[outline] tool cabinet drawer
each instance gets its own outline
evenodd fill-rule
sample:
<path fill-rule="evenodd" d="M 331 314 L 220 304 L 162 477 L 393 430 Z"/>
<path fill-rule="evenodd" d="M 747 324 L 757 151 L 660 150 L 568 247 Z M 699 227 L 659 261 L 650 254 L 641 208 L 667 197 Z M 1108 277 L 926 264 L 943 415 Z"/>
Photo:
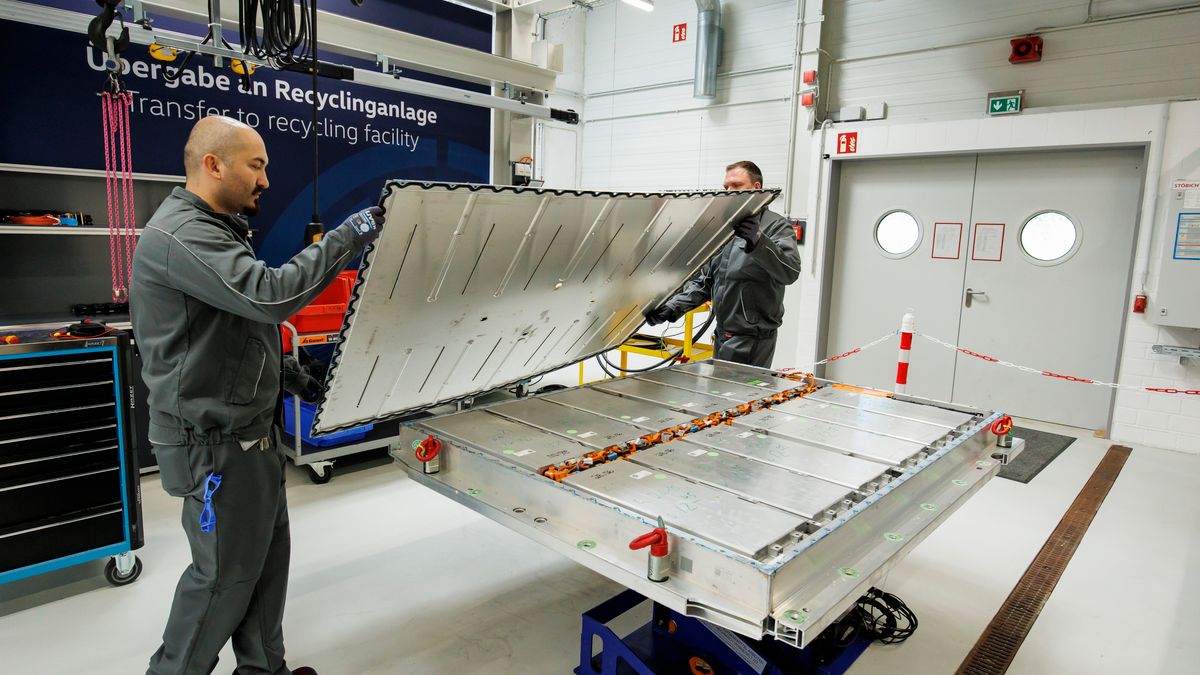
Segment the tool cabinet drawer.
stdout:
<path fill-rule="evenodd" d="M 65 518 L 27 523 L 20 526 L 0 529 L 0 573 L 46 561 L 53 560 L 84 551 L 119 544 L 125 539 L 123 506 L 119 501 L 73 514 Z"/>
<path fill-rule="evenodd" d="M 84 443 L 41 449 L 34 452 L 0 458 L 0 487 L 34 480 L 38 477 L 57 477 L 69 475 L 78 471 L 79 467 L 97 465 L 108 467 L 118 466 L 120 461 L 119 446 L 115 437 L 103 439 L 96 443 Z"/>
<path fill-rule="evenodd" d="M 64 448 L 70 448 L 87 446 L 96 447 L 116 443 L 119 431 L 116 419 L 106 419 L 94 422 L 84 426 L 74 425 L 68 428 L 47 428 L 0 435 L 0 464 L 36 457 L 47 456 L 64 452 Z"/>
<path fill-rule="evenodd" d="M 104 504 L 120 501 L 122 489 L 120 468 L 116 466 L 85 466 L 77 469 L 71 475 L 52 477 L 36 477 L 32 480 L 6 485 L 0 485 L 0 528 L 67 514 Z"/>

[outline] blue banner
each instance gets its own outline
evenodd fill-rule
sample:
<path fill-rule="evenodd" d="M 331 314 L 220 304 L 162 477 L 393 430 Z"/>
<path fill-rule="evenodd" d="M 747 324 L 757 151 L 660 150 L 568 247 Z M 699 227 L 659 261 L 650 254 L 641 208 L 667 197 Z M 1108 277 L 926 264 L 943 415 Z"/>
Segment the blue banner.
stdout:
<path fill-rule="evenodd" d="M 125 87 L 135 92 L 131 112 L 133 170 L 138 173 L 182 175 L 182 150 L 190 129 L 200 117 L 219 114 L 238 119 L 257 129 L 264 139 L 270 160 L 267 171 L 271 186 L 260 199 L 260 212 L 252 221 L 259 255 L 271 265 L 282 264 L 303 246 L 303 230 L 311 218 L 313 181 L 312 141 L 319 137 L 320 168 L 319 191 L 321 212 L 327 227 L 335 226 L 347 215 L 376 201 L 384 181 L 391 178 L 481 183 L 489 180 L 491 111 L 322 77 L 313 97 L 311 76 L 258 68 L 247 91 L 227 65 L 216 69 L 211 58 L 195 56 L 174 83 L 165 77 L 180 64 L 153 60 L 145 46 L 132 45 L 121 55 L 126 62 Z M 8 64 L 0 75 L 0 86 L 11 96 L 0 131 L 0 163 L 84 169 L 104 169 L 99 93 L 106 79 L 102 55 L 91 48 L 82 34 L 2 20 L 0 26 L 0 53 Z M 342 8 L 340 13 L 391 27 L 481 49 L 491 48 L 491 16 L 444 2 L 388 2 L 369 0 L 360 15 Z M 154 25 L 201 36 L 203 29 L 163 20 Z M 322 55 L 322 59 L 366 69 L 376 66 L 333 55 Z M 95 3 L 47 2 L 86 13 Z M 316 126 L 312 122 L 314 98 L 320 112 Z M 431 76 L 422 78 L 477 89 Z M 138 214 L 140 224 L 151 214 Z M 104 214 L 93 214 L 101 225 Z M 68 203 L 54 208 L 72 209 Z"/>

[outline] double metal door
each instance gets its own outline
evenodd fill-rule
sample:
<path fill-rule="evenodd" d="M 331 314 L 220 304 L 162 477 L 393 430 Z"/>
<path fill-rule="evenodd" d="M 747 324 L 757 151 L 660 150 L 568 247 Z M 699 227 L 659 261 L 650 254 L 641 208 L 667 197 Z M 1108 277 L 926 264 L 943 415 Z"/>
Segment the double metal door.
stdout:
<path fill-rule="evenodd" d="M 1113 390 L 1043 373 L 1112 382 L 1116 376 L 1143 169 L 1142 148 L 1115 148 L 1098 150 L 958 156 L 848 162 L 842 167 L 838 197 L 828 343 L 830 353 L 840 353 L 894 328 L 905 311 L 915 311 L 918 331 L 992 358 L 1034 367 L 1038 373 L 1010 368 L 918 338 L 913 347 L 908 391 L 916 395 L 1091 429 L 1106 429 Z M 830 364 L 826 374 L 834 379 L 887 389 L 894 385 L 895 350 L 876 349 Z"/>

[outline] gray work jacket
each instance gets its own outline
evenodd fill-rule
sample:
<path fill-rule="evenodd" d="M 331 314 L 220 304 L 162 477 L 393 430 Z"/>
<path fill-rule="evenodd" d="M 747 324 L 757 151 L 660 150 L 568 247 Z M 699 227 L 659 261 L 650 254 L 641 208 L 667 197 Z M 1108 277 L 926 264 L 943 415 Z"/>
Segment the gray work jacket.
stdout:
<path fill-rule="evenodd" d="M 764 211 L 757 216 L 762 234 L 756 245 L 748 253 L 744 239 L 735 237 L 671 298 L 663 305 L 668 309 L 667 318 L 671 321 L 678 320 L 682 315 L 706 301 L 712 300 L 717 330 L 726 333 L 764 338 L 773 335 L 782 322 L 784 288 L 800 277 L 800 258 L 794 230 L 789 220 L 771 211 Z"/>
<path fill-rule="evenodd" d="M 278 324 L 311 302 L 362 249 L 349 227 L 337 227 L 279 268 L 271 268 L 256 258 L 250 243 L 245 218 L 216 212 L 198 196 L 177 186 L 145 226 L 135 252 L 130 290 L 130 311 L 135 337 L 143 359 L 143 377 L 149 389 L 149 440 L 155 445 L 201 445 L 262 439 L 270 433 L 281 385 L 281 342 Z"/>

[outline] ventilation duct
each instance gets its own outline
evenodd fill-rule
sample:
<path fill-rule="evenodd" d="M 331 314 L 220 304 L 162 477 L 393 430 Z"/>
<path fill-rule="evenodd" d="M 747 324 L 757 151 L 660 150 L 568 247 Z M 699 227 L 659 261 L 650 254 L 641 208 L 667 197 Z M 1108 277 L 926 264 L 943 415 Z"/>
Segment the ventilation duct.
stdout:
<path fill-rule="evenodd" d="M 720 0 L 695 0 L 698 8 L 697 31 L 698 36 L 696 50 L 693 98 L 712 100 L 716 97 L 716 79 L 722 45 L 721 10 Z"/>

